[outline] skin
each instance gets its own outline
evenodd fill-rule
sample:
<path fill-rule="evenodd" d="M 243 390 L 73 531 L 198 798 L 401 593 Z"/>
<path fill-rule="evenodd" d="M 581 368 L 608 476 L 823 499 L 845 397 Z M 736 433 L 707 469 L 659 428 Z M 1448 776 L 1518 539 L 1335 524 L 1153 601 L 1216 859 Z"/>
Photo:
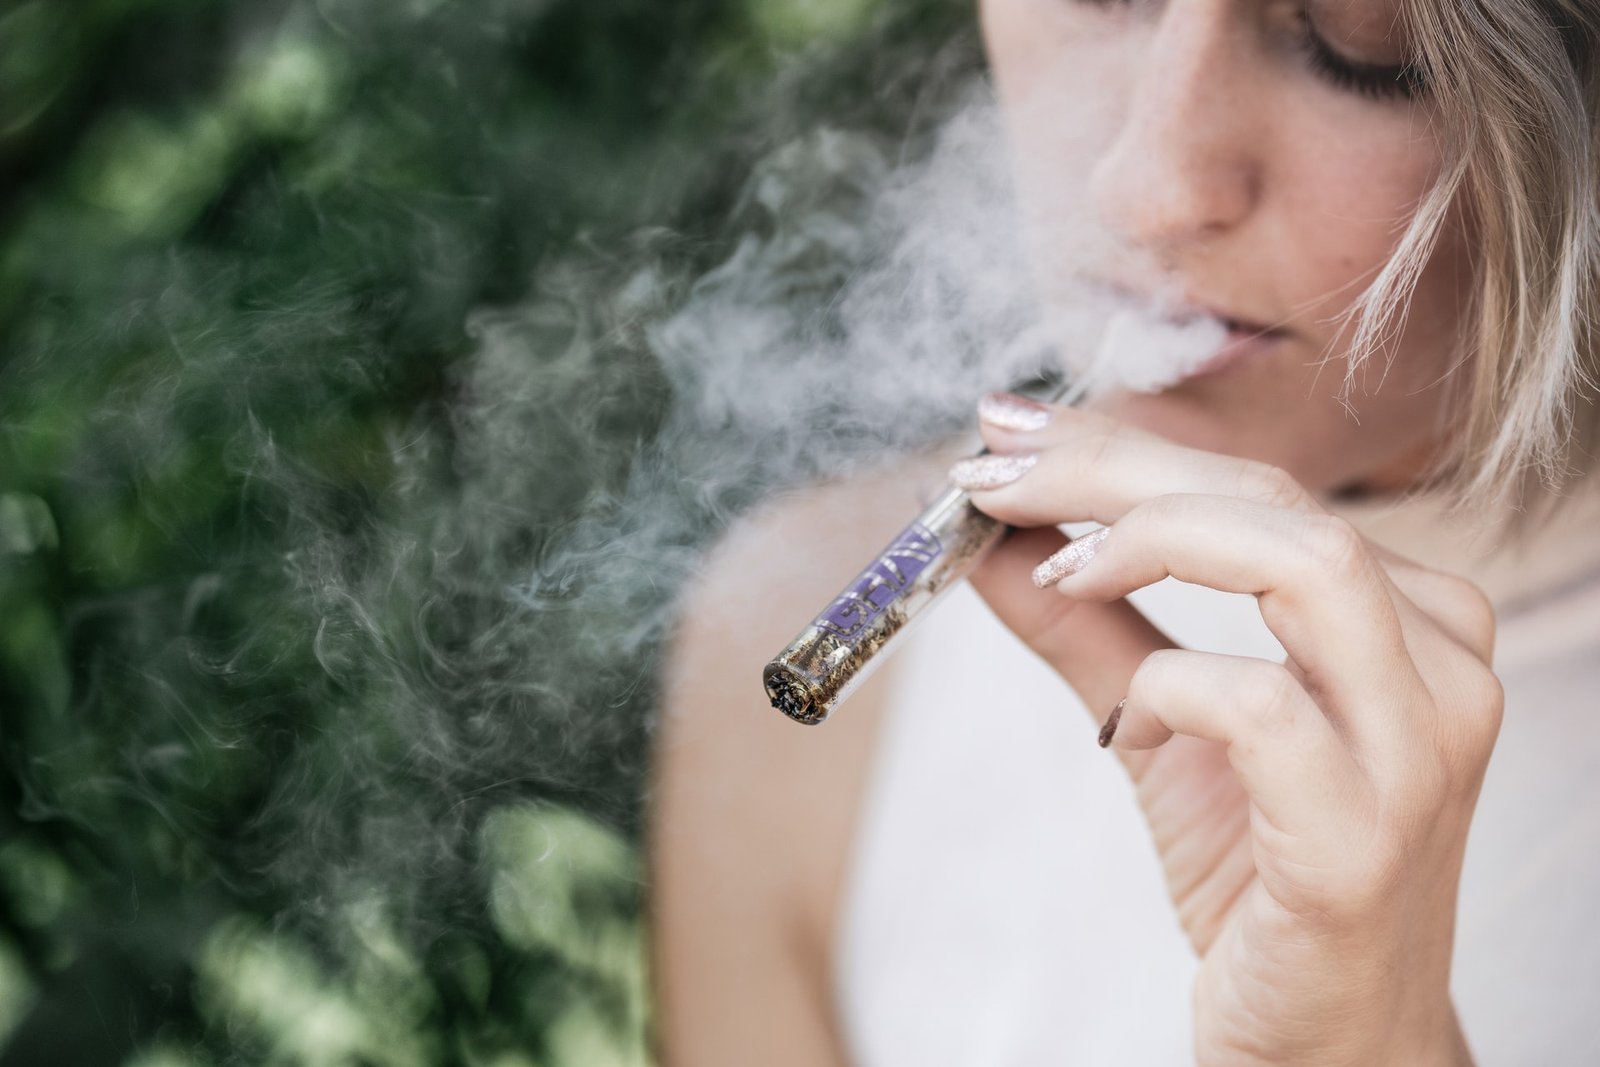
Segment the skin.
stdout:
<path fill-rule="evenodd" d="M 1199 1064 L 1470 1063 L 1448 990 L 1456 895 L 1468 826 L 1504 709 L 1492 671 L 1493 610 L 1472 585 L 1383 552 L 1318 502 L 1331 489 L 1404 485 L 1445 442 L 1442 419 L 1467 267 L 1459 222 L 1426 270 L 1406 329 L 1386 353 L 1387 379 L 1367 378 L 1346 409 L 1321 355 L 1343 353 L 1349 337 L 1328 322 L 1391 255 L 1396 229 L 1435 175 L 1440 153 L 1428 130 L 1426 101 L 1376 101 L 1330 85 L 1300 59 L 1279 16 L 1297 6 L 1243 0 L 1176 0 L 1123 12 L 1073 0 L 988 0 L 982 18 L 1028 206 L 1042 231 L 1078 224 L 1059 205 L 1086 202 L 1114 239 L 1099 270 L 1122 280 L 1164 276 L 1235 315 L 1288 328 L 1276 349 L 1152 396 L 1113 396 L 1096 412 L 1050 409 L 1046 427 L 1026 434 L 984 425 L 989 449 L 1039 457 L 1014 483 L 973 493 L 978 508 L 1028 530 L 1006 542 L 973 579 L 998 616 L 1060 672 L 1102 719 L 1125 696 L 1112 744 L 1136 785 L 1181 922 L 1202 962 L 1194 997 Z M 1121 598 L 1166 576 L 1254 596 L 1289 657 L 1285 664 L 1176 649 Z M 1395 62 L 1396 46 L 1370 28 L 1389 25 L 1393 10 L 1375 0 L 1312 6 L 1312 23 L 1345 54 L 1371 62 Z M 1093 519 L 1111 530 L 1087 565 L 1049 591 L 1034 589 L 1028 572 L 1065 543 L 1055 524 Z"/>
<path fill-rule="evenodd" d="M 1080 248 L 1093 236 L 1090 272 L 1151 293 L 1165 286 L 1187 291 L 1236 317 L 1285 328 L 1290 335 L 1269 360 L 1252 361 L 1153 395 L 1116 398 L 1101 407 L 1127 422 L 1198 447 L 1256 458 L 1284 467 L 1310 489 L 1327 490 L 1357 482 L 1393 485 L 1412 475 L 1434 449 L 1450 393 L 1440 385 L 1454 355 L 1466 280 L 1463 226 L 1456 220 L 1418 285 L 1403 336 L 1357 382 L 1347 409 L 1340 399 L 1349 334 L 1330 321 L 1390 257 L 1402 221 L 1436 176 L 1441 161 L 1426 100 L 1374 100 L 1325 82 L 1300 56 L 1293 13 L 1300 5 L 1272 0 L 1187 0 L 1102 7 L 1084 0 L 987 0 L 981 6 L 983 28 L 1026 213 L 1033 224 L 1044 287 L 1061 284 L 1084 268 L 1048 251 Z M 1377 30 L 1392 19 L 1392 0 L 1316 4 L 1310 16 L 1322 34 L 1362 61 L 1392 63 L 1404 55 Z"/>
<path fill-rule="evenodd" d="M 1427 99 L 1376 101 L 1323 82 L 1301 56 L 1292 0 L 1132 0 L 1129 9 L 1070 0 L 983 0 L 980 14 L 1033 234 L 1042 299 L 1084 267 L 1135 288 L 1176 286 L 1232 315 L 1284 327 L 1287 338 L 1267 354 L 1149 396 L 1107 396 L 1093 412 L 1058 409 L 1034 432 L 981 427 L 992 452 L 1037 454 L 1037 463 L 1013 483 L 973 494 L 978 506 L 1020 527 L 972 578 L 999 618 L 1058 671 L 1100 720 L 1127 698 L 1111 747 L 1134 781 L 1180 920 L 1202 962 L 1194 997 L 1199 1064 L 1417 1065 L 1471 1062 L 1447 989 L 1464 840 L 1504 705 L 1489 667 L 1493 611 L 1471 584 L 1386 554 L 1322 507 L 1330 492 L 1407 485 L 1440 449 L 1468 267 L 1466 226 L 1454 220 L 1417 288 L 1405 329 L 1346 397 L 1340 391 L 1348 334 L 1332 321 L 1390 256 L 1404 220 L 1440 166 Z M 894 660 L 866 683 L 836 725 L 803 731 L 751 701 L 751 665 L 761 663 L 916 510 L 905 487 L 938 481 L 900 471 L 879 484 L 830 486 L 771 506 L 736 530 L 686 597 L 664 684 L 651 805 L 652 949 L 664 1064 L 840 1067 L 847 1062 L 832 1010 L 839 894 Z M 1284 664 L 1177 650 L 1121 598 L 1166 575 L 1255 596 L 1290 657 Z M 1404 44 L 1387 38 L 1393 0 L 1313 0 L 1310 18 L 1331 43 L 1359 61 L 1396 63 Z M 1029 572 L 1065 543 L 1055 524 L 1089 519 L 1111 526 L 1099 552 L 1078 575 L 1041 591 Z M 852 516 L 826 548 L 793 540 L 821 514 Z"/>
<path fill-rule="evenodd" d="M 1202 963 L 1194 992 L 1197 1064 L 1458 1064 L 1471 1062 L 1448 992 L 1455 903 L 1468 827 L 1499 725 L 1504 701 L 1489 666 L 1494 626 L 1489 602 L 1467 582 L 1386 554 L 1322 506 L 1280 468 L 1174 444 L 1101 416 L 1056 408 L 1046 428 L 1025 434 L 984 426 L 984 438 L 993 452 L 1037 454 L 1038 463 L 1010 485 L 973 493 L 976 506 L 1025 530 L 993 554 L 972 580 L 999 618 L 1060 672 L 1091 708 L 1107 709 L 1125 697 L 1112 743 L 1134 783 L 1179 919 Z M 1166 576 L 1258 598 L 1264 620 L 1289 653 L 1286 664 L 1177 649 L 1121 598 Z M 1089 518 L 1108 524 L 1110 531 L 1085 567 L 1043 592 L 1028 580 L 1033 566 L 1065 543 L 1053 524 Z"/>

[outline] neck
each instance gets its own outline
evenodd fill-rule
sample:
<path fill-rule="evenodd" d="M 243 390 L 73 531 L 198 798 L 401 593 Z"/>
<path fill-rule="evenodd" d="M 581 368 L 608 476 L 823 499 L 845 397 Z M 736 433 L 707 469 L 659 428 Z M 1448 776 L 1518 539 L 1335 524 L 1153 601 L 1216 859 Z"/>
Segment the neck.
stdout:
<path fill-rule="evenodd" d="M 1425 442 L 1340 485 L 1334 495 L 1344 497 L 1375 496 L 1396 494 L 1419 485 L 1427 476 L 1436 470 L 1443 453 L 1443 441 L 1434 440 Z"/>

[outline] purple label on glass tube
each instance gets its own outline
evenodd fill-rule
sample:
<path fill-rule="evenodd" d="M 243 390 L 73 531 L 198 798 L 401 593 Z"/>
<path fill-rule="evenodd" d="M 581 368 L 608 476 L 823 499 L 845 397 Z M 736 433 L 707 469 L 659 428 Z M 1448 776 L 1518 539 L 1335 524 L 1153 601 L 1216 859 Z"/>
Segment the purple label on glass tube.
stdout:
<path fill-rule="evenodd" d="M 890 545 L 815 621 L 814 625 L 852 643 L 866 632 L 870 623 L 906 591 L 912 583 L 942 551 L 942 545 L 932 532 L 920 524 L 914 524 L 899 534 Z"/>

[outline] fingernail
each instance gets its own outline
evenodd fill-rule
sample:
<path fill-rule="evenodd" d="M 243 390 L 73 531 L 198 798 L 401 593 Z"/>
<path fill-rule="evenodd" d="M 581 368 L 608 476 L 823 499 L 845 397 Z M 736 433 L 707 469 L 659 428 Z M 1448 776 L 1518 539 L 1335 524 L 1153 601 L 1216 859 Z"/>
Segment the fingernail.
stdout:
<path fill-rule="evenodd" d="M 1100 747 L 1105 748 L 1109 746 L 1119 723 L 1121 714 L 1126 702 L 1126 697 L 1119 701 L 1102 727 L 1098 736 L 1098 743 Z"/>
<path fill-rule="evenodd" d="M 1070 542 L 1036 567 L 1032 574 L 1033 583 L 1040 588 L 1045 588 L 1079 572 L 1092 560 L 1109 533 L 1110 527 L 1101 528 Z"/>
<path fill-rule="evenodd" d="M 1038 457 L 1035 453 L 982 455 L 959 461 L 950 468 L 949 477 L 957 487 L 967 490 L 987 490 L 1002 487 L 1017 480 L 1037 463 Z"/>
<path fill-rule="evenodd" d="M 1019 432 L 1029 432 L 1043 429 L 1049 421 L 1050 413 L 1048 406 L 1037 401 L 1011 393 L 991 393 L 982 397 L 978 405 L 978 418 L 998 428 Z"/>

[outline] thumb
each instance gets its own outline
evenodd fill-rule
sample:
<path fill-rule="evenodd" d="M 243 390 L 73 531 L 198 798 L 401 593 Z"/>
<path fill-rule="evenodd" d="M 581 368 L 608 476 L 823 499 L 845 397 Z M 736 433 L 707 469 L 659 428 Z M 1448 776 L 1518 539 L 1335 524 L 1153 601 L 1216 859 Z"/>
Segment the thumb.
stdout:
<path fill-rule="evenodd" d="M 999 619 L 1059 673 L 1077 693 L 1100 724 L 1126 694 L 1129 681 L 1146 656 L 1159 649 L 1171 647 L 1175 644 L 1124 599 L 1107 603 L 1076 601 L 1050 588 L 1040 589 L 1032 583 L 1031 573 L 1039 563 L 1067 543 L 1067 538 L 1053 526 L 1016 530 L 1004 540 L 972 571 L 969 581 Z"/>

